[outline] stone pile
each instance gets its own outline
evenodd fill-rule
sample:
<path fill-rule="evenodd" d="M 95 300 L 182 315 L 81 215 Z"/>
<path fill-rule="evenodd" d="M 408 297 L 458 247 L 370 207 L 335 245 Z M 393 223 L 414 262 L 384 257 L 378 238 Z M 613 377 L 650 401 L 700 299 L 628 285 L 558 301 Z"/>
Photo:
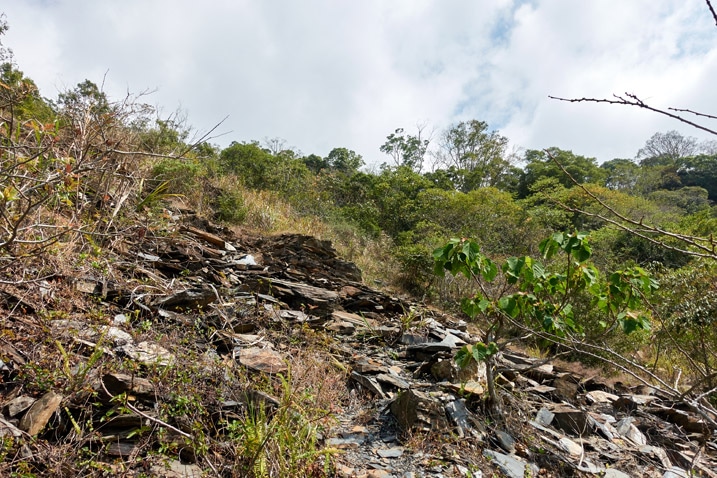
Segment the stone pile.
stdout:
<path fill-rule="evenodd" d="M 696 475 L 717 478 L 717 442 L 714 429 L 694 411 L 643 386 L 640 390 L 617 389 L 598 377 L 583 377 L 517 353 L 502 353 L 498 358 L 498 380 L 505 420 L 488 420 L 481 410 L 486 378 L 484 366 L 460 371 L 452 358 L 460 347 L 478 340 L 463 321 L 364 286 L 357 266 L 340 259 L 329 242 L 293 233 L 267 238 L 240 238 L 195 218 L 179 228 L 181 235 L 164 241 L 128 241 L 119 248 L 124 259 L 118 263 L 128 277 L 141 278 L 163 285 L 163 290 L 137 290 L 105 277 L 72 278 L 77 291 L 183 325 L 191 324 L 197 312 L 212 330 L 212 353 L 234 358 L 239 364 L 259 373 L 274 374 L 286 371 L 287 359 L 261 332 L 272 325 L 319 330 L 332 337 L 334 353 L 348 370 L 346 385 L 358 395 L 370 397 L 370 420 L 365 420 L 366 410 L 340 413 L 331 436 L 322 437 L 326 445 L 343 451 L 337 458 L 339 476 L 410 477 L 480 476 L 486 462 L 506 476 L 521 478 L 525 476 L 684 477 Z M 156 397 L 153 385 L 140 377 L 109 373 L 94 378 L 94 391 L 103 401 L 124 393 L 132 396 L 135 404 L 129 413 L 119 414 L 99 427 L 97 440 L 112 443 L 107 453 L 130 457 L 136 448 L 130 430 L 149 425 L 166 427 L 170 433 L 183 433 L 179 427 L 159 422 L 151 409 Z M 117 354 L 143 364 L 171 365 L 173 356 L 158 343 L 136 342 L 122 328 L 126 317 L 118 313 L 112 325 L 90 327 L 71 320 L 53 321 L 54 333 L 89 347 L 101 346 L 107 354 Z M 17 391 L 3 396 L 0 412 L 0 436 L 37 435 L 61 408 L 64 397 L 51 391 L 37 399 Z M 487 459 L 482 466 L 446 450 L 440 456 L 410 449 L 408 437 L 425 434 L 469 441 Z M 177 463 L 157 476 L 200 476 L 198 466 Z M 24 359 L 12 346 L 3 345 L 0 367 L 15 366 Z M 277 407 L 276 398 L 254 391 L 246 399 Z M 22 305 L 20 296 L 3 291 L 4 300 Z"/>

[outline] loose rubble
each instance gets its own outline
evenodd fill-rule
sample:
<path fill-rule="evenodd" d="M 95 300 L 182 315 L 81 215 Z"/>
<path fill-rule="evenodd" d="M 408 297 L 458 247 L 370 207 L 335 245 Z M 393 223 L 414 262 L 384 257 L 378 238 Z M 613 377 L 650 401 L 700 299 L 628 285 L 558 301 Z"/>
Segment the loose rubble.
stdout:
<path fill-rule="evenodd" d="M 496 473 L 518 478 L 526 476 L 679 477 L 694 476 L 717 477 L 717 439 L 706 422 L 682 404 L 654 394 L 615 389 L 599 379 L 582 377 L 518 353 L 503 353 L 498 356 L 500 390 L 507 415 L 503 421 L 488 420 L 480 406 L 485 387 L 485 367 L 459 371 L 452 358 L 458 348 L 478 340 L 463 321 L 366 287 L 356 266 L 339 258 L 329 242 L 294 234 L 257 238 L 237 236 L 194 217 L 179 227 L 180 235 L 164 242 L 129 241 L 120 248 L 126 275 L 155 281 L 163 290 L 141 291 L 117 278 L 93 277 L 71 278 L 76 291 L 118 306 L 112 325 L 89 325 L 76 320 L 53 320 L 51 334 L 151 367 L 171 367 L 176 357 L 160 343 L 137 341 L 123 329 L 132 310 L 188 327 L 199 317 L 213 331 L 207 353 L 230 360 L 258 374 L 286 374 L 293 360 L 265 332 L 272 327 L 319 331 L 328 335 L 337 361 L 347 370 L 345 386 L 367 399 L 363 410 L 338 410 L 331 436 L 322 436 L 324 445 L 341 451 L 335 456 L 337 477 L 412 477 L 491 476 Z M 113 397 L 124 394 L 132 397 L 132 409 L 98 425 L 97 443 L 113 443 L 106 451 L 109 456 L 131 457 L 138 451 L 131 431 L 150 424 L 183 434 L 181 424 L 159 423 L 153 410 L 158 386 L 138 375 L 108 373 L 94 378 L 94 391 L 108 408 Z M 37 398 L 23 394 L 22 389 L 6 383 L 0 394 L 0 436 L 41 435 L 68 398 L 51 391 Z M 470 457 L 451 454 L 450 446 L 440 454 L 411 446 L 411 438 L 424 433 L 437 442 L 459 440 L 472 444 L 477 453 Z M 201 476 L 214 471 L 196 464 L 172 461 L 151 466 L 153 476 Z M 263 392 L 247 390 L 245 403 L 224 403 L 218 413 L 237 413 L 251 402 L 277 408 L 279 400 Z M 26 359 L 11 344 L 0 343 L 0 364 L 6 377 Z M 22 295 L 3 289 L 5 307 L 23 305 Z M 24 304 L 28 315 L 35 309 L 29 304 Z M 265 319 L 257 324 L 257 314 Z"/>

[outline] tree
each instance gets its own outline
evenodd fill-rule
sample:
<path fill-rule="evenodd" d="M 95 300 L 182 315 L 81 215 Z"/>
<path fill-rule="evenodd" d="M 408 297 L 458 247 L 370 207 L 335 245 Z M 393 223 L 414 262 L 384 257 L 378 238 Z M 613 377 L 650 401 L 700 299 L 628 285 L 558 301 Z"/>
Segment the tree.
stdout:
<path fill-rule="evenodd" d="M 507 157 L 508 140 L 496 131 L 489 131 L 487 123 L 476 120 L 461 122 L 447 129 L 440 137 L 437 154 L 438 161 L 453 173 L 456 188 L 464 192 L 487 186 L 498 186 L 503 178 L 510 170 L 510 162 Z"/>
<path fill-rule="evenodd" d="M 0 87 L 4 87 L 6 94 L 11 93 L 15 96 L 7 99 L 11 101 L 13 105 L 15 119 L 22 120 L 33 119 L 45 123 L 52 122 L 56 116 L 55 112 L 47 101 L 40 96 L 39 91 L 33 80 L 25 77 L 23 72 L 16 68 L 14 64 L 8 61 L 0 64 Z"/>
<path fill-rule="evenodd" d="M 360 167 L 364 165 L 364 162 L 361 156 L 354 151 L 346 148 L 334 148 L 325 159 L 329 167 L 333 170 L 348 174 L 356 172 Z"/>
<path fill-rule="evenodd" d="M 466 239 L 452 239 L 444 246 L 434 251 L 435 273 L 441 277 L 447 272 L 455 276 L 462 275 L 474 282 L 476 287 L 475 295 L 462 299 L 461 308 L 471 319 L 483 318 L 485 330 L 481 341 L 464 347 L 455 355 L 459 366 L 464 367 L 473 361 L 486 363 L 489 409 L 495 417 L 501 413 L 495 386 L 495 356 L 513 340 L 506 332 L 513 329 L 551 344 L 557 344 L 579 352 L 597 354 L 603 352 L 618 360 L 620 356 L 605 348 L 583 340 L 584 318 L 577 310 L 580 297 L 586 297 L 601 314 L 599 325 L 604 337 L 620 329 L 627 334 L 650 327 L 650 313 L 644 306 L 644 299 L 659 287 L 644 269 L 634 267 L 613 272 L 603 277 L 590 261 L 591 249 L 585 233 L 574 232 L 570 234 L 558 233 L 541 242 L 539 248 L 543 261 L 559 256 L 563 257 L 556 262 L 563 265 L 553 272 L 541 262 L 529 256 L 508 258 L 500 267 L 484 254 L 476 242 Z"/>
<path fill-rule="evenodd" d="M 387 141 L 380 147 L 380 151 L 390 156 L 393 160 L 394 166 L 406 166 L 417 172 L 421 171 L 427 150 L 430 143 L 430 139 L 423 138 L 424 127 L 418 127 L 418 132 L 416 136 L 404 134 L 404 128 L 396 128 L 395 132 L 387 136 Z"/>
<path fill-rule="evenodd" d="M 303 163 L 307 166 L 307 168 L 315 174 L 319 174 L 323 170 L 329 168 L 329 164 L 327 159 L 319 156 L 315 154 L 311 154 L 302 158 Z"/>
<path fill-rule="evenodd" d="M 640 167 L 631 160 L 627 159 L 615 159 L 604 162 L 600 167 L 608 172 L 605 181 L 605 186 L 610 189 L 624 192 L 634 194 L 636 186 L 640 178 Z"/>
<path fill-rule="evenodd" d="M 79 84 L 72 90 L 59 94 L 58 99 L 59 105 L 66 111 L 73 115 L 88 113 L 93 115 L 97 115 L 110 112 L 110 106 L 107 95 L 93 82 L 87 79 Z"/>
<path fill-rule="evenodd" d="M 717 155 L 700 155 L 681 159 L 676 173 L 684 186 L 698 186 L 707 190 L 709 200 L 717 203 Z"/>
<path fill-rule="evenodd" d="M 637 153 L 636 158 L 642 160 L 641 164 L 648 166 L 657 166 L 669 164 L 676 159 L 692 155 L 696 153 L 698 149 L 697 139 L 692 137 L 685 137 L 675 130 L 672 130 L 665 133 L 655 133 Z"/>
<path fill-rule="evenodd" d="M 232 173 L 237 175 L 246 187 L 254 189 L 267 189 L 270 171 L 274 166 L 276 158 L 267 151 L 261 147 L 257 141 L 250 142 L 232 142 L 230 146 L 221 151 L 219 158 L 219 164 L 225 173 Z"/>
<path fill-rule="evenodd" d="M 553 147 L 545 150 L 527 150 L 524 157 L 526 164 L 518 186 L 518 195 L 522 198 L 528 197 L 532 192 L 532 187 L 541 180 L 547 178 L 556 178 L 566 189 L 574 186 L 573 180 L 580 184 L 588 183 L 597 184 L 602 184 L 607 176 L 607 171 L 599 167 L 595 158 L 589 158 L 572 153 L 572 152 Z M 562 167 L 556 165 L 556 160 Z"/>

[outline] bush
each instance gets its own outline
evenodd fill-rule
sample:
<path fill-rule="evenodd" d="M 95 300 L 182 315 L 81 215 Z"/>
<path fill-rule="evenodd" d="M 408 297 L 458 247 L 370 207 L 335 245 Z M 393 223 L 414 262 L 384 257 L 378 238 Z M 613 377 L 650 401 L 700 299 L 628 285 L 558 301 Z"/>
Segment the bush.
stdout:
<path fill-rule="evenodd" d="M 243 196 L 241 192 L 237 190 L 222 190 L 216 200 L 216 215 L 219 220 L 234 224 L 240 224 L 244 222 L 248 213 L 248 209 L 245 204 Z"/>
<path fill-rule="evenodd" d="M 151 178 L 156 180 L 159 185 L 164 182 L 168 182 L 167 193 L 180 194 L 191 197 L 196 195 L 197 190 L 200 186 L 200 179 L 206 176 L 206 172 L 199 161 L 191 159 L 185 159 L 165 158 L 156 163 L 152 169 Z"/>

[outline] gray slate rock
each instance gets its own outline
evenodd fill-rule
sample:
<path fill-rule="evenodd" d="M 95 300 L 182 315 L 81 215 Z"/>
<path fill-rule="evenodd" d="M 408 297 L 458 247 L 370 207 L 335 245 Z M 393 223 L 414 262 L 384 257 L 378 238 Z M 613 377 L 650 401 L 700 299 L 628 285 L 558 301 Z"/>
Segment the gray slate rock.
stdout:
<path fill-rule="evenodd" d="M 523 478 L 526 476 L 538 476 L 539 469 L 535 464 L 529 463 L 514 455 L 508 455 L 487 449 L 483 453 L 484 456 L 492 461 L 501 471 L 503 473 L 510 478 Z"/>

